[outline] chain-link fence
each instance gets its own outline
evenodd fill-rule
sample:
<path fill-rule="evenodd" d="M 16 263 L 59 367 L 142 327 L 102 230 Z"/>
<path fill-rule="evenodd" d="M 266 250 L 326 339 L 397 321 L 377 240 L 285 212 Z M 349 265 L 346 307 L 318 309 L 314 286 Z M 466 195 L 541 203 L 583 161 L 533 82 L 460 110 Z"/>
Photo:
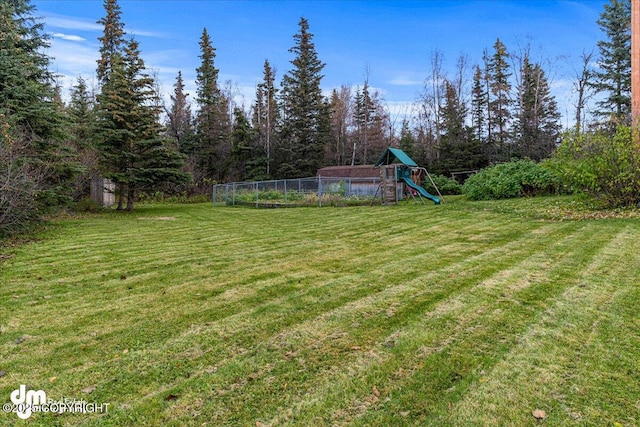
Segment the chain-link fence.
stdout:
<path fill-rule="evenodd" d="M 319 206 L 345 206 L 371 203 L 379 190 L 380 178 L 356 178 L 312 177 L 308 178 L 250 182 L 239 182 L 215 185 L 213 189 L 212 196 L 214 206 L 227 205 L 249 205 L 257 207 Z"/>

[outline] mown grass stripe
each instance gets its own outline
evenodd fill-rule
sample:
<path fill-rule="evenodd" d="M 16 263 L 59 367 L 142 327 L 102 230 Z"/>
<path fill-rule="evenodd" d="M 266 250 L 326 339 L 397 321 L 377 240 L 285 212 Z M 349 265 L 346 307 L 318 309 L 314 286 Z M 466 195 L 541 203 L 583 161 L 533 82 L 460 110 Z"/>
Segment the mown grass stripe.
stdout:
<path fill-rule="evenodd" d="M 549 416 L 548 422 L 558 426 L 586 422 L 596 424 L 610 424 L 633 425 L 637 423 L 640 411 L 624 411 L 614 410 L 615 404 L 608 405 L 606 416 L 598 410 L 591 412 L 591 403 L 616 399 L 616 395 L 606 396 L 601 391 L 588 389 L 600 387 L 597 381 L 584 388 L 580 385 L 587 383 L 582 377 L 602 377 L 602 373 L 617 371 L 621 366 L 602 370 L 602 362 L 608 365 L 610 346 L 616 344 L 601 340 L 607 335 L 602 333 L 600 323 L 612 323 L 610 312 L 623 293 L 629 292 L 614 285 L 610 279 L 611 274 L 629 284 L 636 279 L 640 264 L 637 257 L 624 264 L 616 263 L 615 257 L 621 248 L 638 250 L 637 238 L 628 229 L 617 232 L 594 260 L 578 273 L 574 285 L 566 289 L 523 335 L 521 342 L 486 376 L 486 382 L 477 385 L 454 410 L 454 417 L 456 421 L 489 422 L 509 417 L 515 424 L 524 425 L 530 418 L 530 414 L 521 409 L 533 407 L 545 409 Z M 625 378 L 625 387 L 613 387 L 626 396 L 633 395 L 640 386 L 640 381 Z M 635 359 L 631 364 L 636 369 L 640 366 Z M 506 377 L 510 385 L 509 391 L 505 391 Z M 620 374 L 626 376 L 623 369 Z"/>
<path fill-rule="evenodd" d="M 362 404 L 369 399 L 370 403 L 381 401 L 388 389 L 393 389 L 398 377 L 412 372 L 421 364 L 428 365 L 425 361 L 410 360 L 406 355 L 417 355 L 419 359 L 435 353 L 440 353 L 459 342 L 464 341 L 464 335 L 470 331 L 475 332 L 480 328 L 460 321 L 460 316 L 465 315 L 464 319 L 473 324 L 481 321 L 477 318 L 484 315 L 484 310 L 479 315 L 479 308 L 484 306 L 488 312 L 492 304 L 498 305 L 497 299 L 489 295 L 485 298 L 469 297 L 475 303 L 471 305 L 467 302 L 454 304 L 456 311 L 442 310 L 436 310 L 437 315 L 433 315 L 434 311 L 427 311 L 426 321 L 421 320 L 412 325 L 408 330 L 406 325 L 387 336 L 373 348 L 383 349 L 385 343 L 392 339 L 400 357 L 388 355 L 383 360 L 376 360 L 375 366 L 365 365 L 367 369 L 379 373 L 375 374 L 368 372 L 367 377 L 377 378 L 379 382 L 370 383 L 368 387 L 360 387 L 360 391 L 365 394 L 359 398 L 351 397 L 355 405 Z M 334 393 L 341 397 L 340 402 L 344 400 L 344 383 L 349 382 L 347 377 L 338 379 L 334 378 L 326 385 L 331 389 L 328 394 Z M 365 413 L 354 412 L 344 407 L 336 411 L 342 416 L 340 422 L 355 421 L 348 416 L 361 416 Z M 437 322 L 443 322 L 441 326 L 445 330 L 449 327 L 455 326 L 455 334 L 445 334 L 441 336 L 431 331 Z M 303 401 L 322 402 L 321 406 L 326 410 L 326 402 L 336 400 L 326 396 L 317 397 L 313 395 Z M 380 380 L 381 372 L 386 372 L 386 376 L 395 371 L 393 379 L 387 378 Z M 403 341 L 410 343 L 423 341 L 424 343 L 420 349 L 411 344 L 403 344 Z M 379 397 L 371 395 L 374 386 L 383 396 Z M 399 311 L 392 317 L 400 319 L 408 319 Z M 335 420 L 325 419 L 322 424 L 332 424 Z M 399 412 L 411 411 L 411 406 L 399 410 Z M 486 283 L 480 283 L 474 288 L 483 288 Z M 378 405 L 363 405 L 372 410 Z M 355 377 L 362 378 L 364 373 L 360 372 Z M 349 369 L 340 369 L 340 372 L 350 372 Z M 454 318 L 458 319 L 457 323 L 451 323 Z M 369 420 L 362 425 L 371 425 Z M 509 277 L 503 277 L 504 281 L 508 281 Z M 424 394 L 420 400 L 426 400 Z M 426 344 L 430 339 L 433 344 Z M 389 425 L 382 422 L 378 425 Z M 449 305 L 450 301 L 446 301 L 445 305 Z M 473 293 L 469 291 L 464 295 Z M 414 410 L 417 405 L 413 404 Z"/>

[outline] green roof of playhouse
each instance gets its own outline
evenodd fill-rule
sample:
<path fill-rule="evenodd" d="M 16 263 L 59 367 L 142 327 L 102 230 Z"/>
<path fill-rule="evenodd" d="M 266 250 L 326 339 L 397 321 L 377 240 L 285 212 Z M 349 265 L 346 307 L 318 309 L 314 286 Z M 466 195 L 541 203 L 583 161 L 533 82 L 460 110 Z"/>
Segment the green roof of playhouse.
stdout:
<path fill-rule="evenodd" d="M 389 165 L 395 163 L 400 163 L 407 166 L 414 167 L 418 166 L 405 152 L 399 149 L 388 147 L 383 153 L 375 164 L 374 166 Z"/>

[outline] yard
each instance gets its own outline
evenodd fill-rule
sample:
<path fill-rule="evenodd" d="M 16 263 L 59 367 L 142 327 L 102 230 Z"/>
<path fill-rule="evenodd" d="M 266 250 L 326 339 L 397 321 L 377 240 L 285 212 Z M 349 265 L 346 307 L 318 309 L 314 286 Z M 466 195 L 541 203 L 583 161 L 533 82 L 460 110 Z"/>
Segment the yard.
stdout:
<path fill-rule="evenodd" d="M 14 413 L 0 413 L 0 425 L 64 426 L 321 426 L 616 425 L 640 425 L 640 217 L 632 213 L 585 212 L 568 197 L 552 197 L 493 202 L 470 202 L 454 197 L 442 206 L 405 204 L 391 207 L 307 208 L 263 210 L 202 205 L 142 205 L 134 212 L 83 215 L 57 220 L 40 239 L 3 250 L 0 265 L 0 403 L 10 404 L 10 393 L 24 383 L 27 389 L 42 390 L 52 400 L 74 399 L 108 406 L 106 413 L 35 413 L 25 422 Z"/>

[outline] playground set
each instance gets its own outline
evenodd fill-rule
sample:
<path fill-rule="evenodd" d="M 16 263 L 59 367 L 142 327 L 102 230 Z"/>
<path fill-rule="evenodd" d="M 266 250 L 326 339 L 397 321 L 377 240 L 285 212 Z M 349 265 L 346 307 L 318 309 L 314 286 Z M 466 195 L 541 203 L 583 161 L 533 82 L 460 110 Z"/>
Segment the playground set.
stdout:
<path fill-rule="evenodd" d="M 387 148 L 374 165 L 328 167 L 318 170 L 317 177 L 264 181 L 238 182 L 214 185 L 212 192 L 213 206 L 222 205 L 232 206 L 239 205 L 254 206 L 258 208 L 272 208 L 316 205 L 320 207 L 324 205 L 341 206 L 367 204 L 373 205 L 379 195 L 382 205 L 396 204 L 404 197 L 413 199 L 416 204 L 419 200 L 424 204 L 426 198 L 437 204 L 443 202 L 442 196 L 425 168 L 420 167 L 402 150 L 394 148 Z M 420 185 L 428 178 L 439 196 L 432 195 Z"/>
<path fill-rule="evenodd" d="M 380 200 L 383 205 L 397 204 L 399 199 L 398 190 L 398 183 L 402 183 L 402 194 L 412 197 L 417 203 L 416 195 L 424 205 L 424 199 L 428 199 L 439 205 L 443 200 L 442 196 L 434 182 L 426 169 L 418 166 L 408 155 L 401 150 L 396 148 L 387 148 L 377 161 L 374 166 L 380 168 L 380 183 L 375 195 L 371 203 L 372 205 L 380 192 Z M 438 197 L 431 194 L 424 188 L 418 184 L 424 181 L 427 177 L 438 193 Z"/>

